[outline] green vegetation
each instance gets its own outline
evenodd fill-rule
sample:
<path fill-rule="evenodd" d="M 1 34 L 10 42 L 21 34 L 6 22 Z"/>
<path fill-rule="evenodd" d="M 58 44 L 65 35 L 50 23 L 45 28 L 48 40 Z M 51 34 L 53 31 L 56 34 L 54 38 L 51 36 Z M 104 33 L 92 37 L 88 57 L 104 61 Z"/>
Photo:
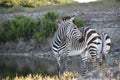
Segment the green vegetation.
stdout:
<path fill-rule="evenodd" d="M 31 18 L 30 18 L 23 16 L 19 15 L 21 16 L 16 16 L 14 19 L 10 20 L 4 20 L 2 23 L 1 31 L 2 29 L 0 37 L 0 41 L 5 41 L 14 40 L 18 38 L 22 37 L 26 39 L 32 38 L 30 37 L 34 34 L 35 30 L 35 23 L 33 19 Z"/>
<path fill-rule="evenodd" d="M 70 3 L 73 1 L 71 0 L 0 0 L 0 6 L 3 7 L 8 7 L 17 6 L 30 7 L 36 7 L 48 5 L 60 4 L 65 3 Z"/>
<path fill-rule="evenodd" d="M 120 0 L 115 0 L 118 2 L 120 2 Z"/>
<path fill-rule="evenodd" d="M 68 9 L 66 10 L 72 9 L 79 10 L 79 8 L 84 8 L 82 7 L 86 8 L 88 7 L 90 8 L 96 6 L 96 8 L 98 7 L 104 10 L 105 9 L 110 7 L 117 6 L 119 7 L 120 3 L 120 0 L 108 0 L 110 1 L 106 0 L 99 0 L 95 2 L 85 3 L 81 3 L 73 2 L 73 0 L 44 0 L 45 1 L 50 4 L 44 4 L 40 6 L 37 5 L 36 7 L 32 6 L 34 7 L 26 6 L 24 6 L 20 4 L 9 6 L 8 7 L 2 4 L 7 4 L 2 2 L 6 1 L 7 3 L 7 1 L 18 2 L 23 1 L 21 0 L 0 0 L 0 13 L 4 14 L 5 13 L 23 12 L 32 12 L 47 11 L 51 11 L 49 10 L 53 11 L 59 9 Z M 32 4 L 34 3 L 38 4 L 38 3 L 37 0 L 22 0 L 27 2 L 34 1 Z M 38 1 L 42 1 L 43 0 L 38 0 Z M 77 5 L 77 9 L 76 7 Z"/>
<path fill-rule="evenodd" d="M 49 73 L 44 69 L 39 69 L 31 71 L 27 66 L 24 66 L 23 70 L 21 71 L 19 71 L 16 67 L 16 66 L 15 64 L 12 68 L 11 66 L 7 67 L 3 65 L 1 66 L 0 67 L 0 75 L 1 77 L 0 78 L 7 78 L 5 77 L 9 76 L 9 79 L 7 80 L 14 80 L 12 79 L 16 77 L 15 76 L 19 77 L 20 76 L 25 77 L 29 74 L 34 75 L 38 75 L 38 74 L 42 77 L 47 76 L 51 77 L 56 75 L 56 73 Z M 33 80 L 32 78 L 31 80 Z"/>
<path fill-rule="evenodd" d="M 33 36 L 33 38 L 37 39 L 38 41 L 42 41 L 48 38 L 49 37 L 53 36 L 53 35 L 55 32 L 57 28 L 57 25 L 55 21 L 57 19 L 58 15 L 53 12 L 49 12 L 43 17 L 45 18 L 39 19 L 38 18 L 37 25 L 36 29 L 37 27 L 36 32 Z"/>
<path fill-rule="evenodd" d="M 27 76 L 27 74 L 32 73 L 31 71 L 26 68 L 25 68 L 23 72 L 18 71 L 16 68 L 16 66 L 10 67 L 11 66 L 7 67 L 3 65 L 1 66 L 0 67 L 0 75 L 3 79 L 4 78 L 9 75 L 9 78 L 12 80 L 12 77 L 13 79 L 16 75 L 16 74 L 20 76 L 20 75 L 25 76 Z"/>
<path fill-rule="evenodd" d="M 39 19 L 36 20 L 30 17 L 25 16 L 21 15 L 17 16 L 10 20 L 8 19 L 3 21 L 1 26 L 0 29 L 0 42 L 14 41 L 20 38 L 22 38 L 26 40 L 28 40 L 32 38 L 37 40 L 38 41 L 45 41 L 48 39 L 46 38 L 52 37 L 57 29 L 57 23 L 55 22 L 59 15 L 53 12 L 48 12 L 43 18 Z M 76 25 L 81 27 L 82 25 L 83 27 L 83 21 L 77 18 L 74 21 L 74 22 Z"/>
<path fill-rule="evenodd" d="M 84 25 L 84 21 L 82 19 L 78 18 L 77 17 L 74 21 L 74 25 L 75 23 L 77 27 L 83 27 Z"/>
<path fill-rule="evenodd" d="M 23 71 L 18 71 L 16 67 L 17 66 L 12 67 L 0 66 L 0 75 L 2 79 L 3 80 L 58 80 L 57 73 L 49 73 L 45 70 L 43 69 L 42 71 L 41 69 L 39 70 L 40 69 L 34 70 L 32 71 L 27 68 L 29 67 L 24 67 Z M 62 80 L 72 80 L 78 77 L 78 73 L 76 72 L 77 73 L 73 72 L 75 73 L 71 72 L 63 72 L 65 73 L 61 76 Z"/>
<path fill-rule="evenodd" d="M 37 7 L 25 7 L 17 5 L 12 7 L 7 8 L 3 7 L 0 6 L 0 13 L 4 14 L 9 13 L 15 13 L 18 12 L 16 13 L 21 12 L 33 12 L 46 11 L 55 11 L 53 10 L 65 7 L 73 7 L 71 6 L 75 7 L 73 6 L 78 5 L 80 4 L 75 2 L 73 3 L 69 3 L 54 5 L 49 5 Z"/>

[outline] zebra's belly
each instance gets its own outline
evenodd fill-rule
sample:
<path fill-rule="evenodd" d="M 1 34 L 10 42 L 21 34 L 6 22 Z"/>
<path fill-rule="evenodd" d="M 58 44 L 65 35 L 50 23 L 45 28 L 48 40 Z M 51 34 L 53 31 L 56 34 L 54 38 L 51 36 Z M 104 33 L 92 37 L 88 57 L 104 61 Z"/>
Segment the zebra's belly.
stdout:
<path fill-rule="evenodd" d="M 80 55 L 82 55 L 80 54 L 84 52 L 84 48 L 83 50 L 71 50 L 68 54 L 68 56 L 73 56 Z"/>

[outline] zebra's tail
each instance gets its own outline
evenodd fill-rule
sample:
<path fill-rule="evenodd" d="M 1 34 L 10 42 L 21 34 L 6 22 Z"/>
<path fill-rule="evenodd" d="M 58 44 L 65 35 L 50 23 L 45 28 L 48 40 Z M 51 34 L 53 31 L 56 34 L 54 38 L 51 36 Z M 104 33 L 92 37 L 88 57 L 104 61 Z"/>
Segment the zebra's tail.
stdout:
<path fill-rule="evenodd" d="M 103 48 L 102 52 L 106 57 L 110 52 L 111 44 L 111 40 L 107 33 L 103 33 L 102 35 L 103 41 Z"/>
<path fill-rule="evenodd" d="M 101 56 L 100 63 L 99 63 L 101 66 L 105 64 L 106 59 L 109 55 L 111 46 L 111 40 L 107 33 L 103 33 L 101 34 L 102 42 L 102 49 Z"/>

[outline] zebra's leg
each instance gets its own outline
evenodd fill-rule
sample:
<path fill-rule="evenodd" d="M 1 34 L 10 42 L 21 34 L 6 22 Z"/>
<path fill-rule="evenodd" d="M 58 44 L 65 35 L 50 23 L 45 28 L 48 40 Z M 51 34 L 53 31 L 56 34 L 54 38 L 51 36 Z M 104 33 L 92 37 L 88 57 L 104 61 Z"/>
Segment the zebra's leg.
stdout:
<path fill-rule="evenodd" d="M 92 58 L 93 68 L 96 66 L 96 58 L 94 57 Z"/>
<path fill-rule="evenodd" d="M 66 66 L 65 61 L 66 58 L 62 56 L 60 57 L 58 57 L 57 60 L 58 72 L 58 76 L 59 80 L 61 79 L 61 76 L 64 72 L 66 68 L 65 64 Z"/>
<path fill-rule="evenodd" d="M 83 73 L 83 75 L 85 75 L 89 72 L 88 71 L 87 61 L 84 61 L 83 64 L 84 68 Z"/>
<path fill-rule="evenodd" d="M 92 65 L 92 70 L 96 68 L 97 68 L 97 57 L 95 55 L 92 59 L 93 67 Z"/>
<path fill-rule="evenodd" d="M 82 57 L 83 65 L 82 64 L 83 68 L 83 75 L 86 75 L 88 72 L 87 60 L 86 57 Z"/>
<path fill-rule="evenodd" d="M 66 63 L 67 59 L 66 61 L 67 56 L 63 56 L 61 59 L 61 74 L 63 74 L 66 69 Z"/>
<path fill-rule="evenodd" d="M 60 57 L 57 58 L 57 63 L 58 73 L 58 77 L 60 80 L 61 72 L 61 66 L 60 61 Z"/>

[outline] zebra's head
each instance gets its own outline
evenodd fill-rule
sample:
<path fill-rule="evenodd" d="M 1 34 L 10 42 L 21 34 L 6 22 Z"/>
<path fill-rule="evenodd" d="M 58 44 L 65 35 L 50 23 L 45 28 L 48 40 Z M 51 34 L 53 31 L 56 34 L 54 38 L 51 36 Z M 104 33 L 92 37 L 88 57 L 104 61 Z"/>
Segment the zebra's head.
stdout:
<path fill-rule="evenodd" d="M 67 38 L 71 39 L 72 40 L 78 40 L 82 38 L 83 36 L 81 31 L 80 33 L 80 31 L 77 27 L 73 22 L 74 18 L 75 20 L 76 15 L 72 15 L 74 16 L 69 16 L 63 17 L 61 21 L 58 25 L 60 27 L 64 27 L 66 34 Z"/>

